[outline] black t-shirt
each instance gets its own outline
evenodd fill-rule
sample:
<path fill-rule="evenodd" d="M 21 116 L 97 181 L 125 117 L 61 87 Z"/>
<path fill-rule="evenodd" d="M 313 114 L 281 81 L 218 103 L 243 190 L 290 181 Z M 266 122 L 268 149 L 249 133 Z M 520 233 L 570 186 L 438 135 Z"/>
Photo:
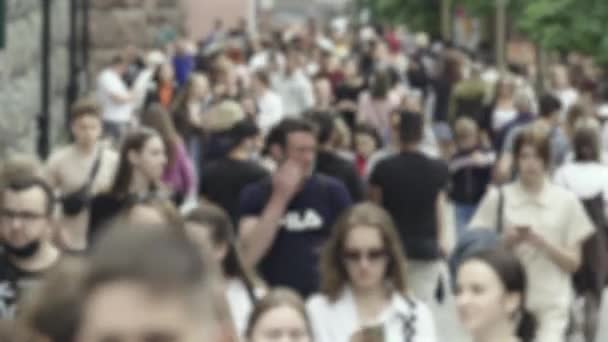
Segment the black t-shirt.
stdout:
<path fill-rule="evenodd" d="M 263 168 L 254 162 L 229 159 L 222 159 L 206 165 L 202 168 L 200 177 L 199 194 L 202 196 L 224 208 L 235 223 L 238 218 L 239 198 L 241 191 L 249 184 L 260 180 L 264 178 L 269 177 L 269 173 Z"/>
<path fill-rule="evenodd" d="M 7 255 L 4 252 L 0 251 L 0 319 L 14 319 L 17 311 L 18 302 L 25 292 L 39 284 L 43 274 L 39 272 L 30 272 L 24 271 L 18 268 L 9 260 Z"/>
<path fill-rule="evenodd" d="M 101 232 L 106 226 L 114 218 L 124 209 L 128 206 L 128 198 L 118 198 L 110 194 L 99 194 L 92 199 L 90 207 L 89 226 L 88 237 L 89 245 L 91 245 L 96 237 L 98 237 Z"/>
<path fill-rule="evenodd" d="M 450 197 L 455 203 L 462 204 L 475 205 L 479 203 L 484 195 L 491 180 L 493 164 L 487 156 L 494 156 L 494 152 L 490 149 L 481 149 L 472 151 L 462 152 L 455 154 L 450 161 L 451 176 L 450 193 Z M 469 160 L 474 152 L 479 153 L 489 161 L 486 164 L 480 165 Z"/>
<path fill-rule="evenodd" d="M 370 184 L 379 187 L 382 191 L 382 204 L 392 216 L 397 226 L 408 257 L 420 260 L 432 260 L 441 257 L 438 242 L 436 206 L 438 195 L 442 190 L 446 189 L 449 175 L 447 165 L 442 161 L 431 159 L 418 152 L 403 152 L 395 156 L 390 157 L 380 162 L 375 168 L 370 178 Z"/>
<path fill-rule="evenodd" d="M 277 234 L 269 250 L 260 263 L 259 270 L 264 279 L 270 287 L 281 286 L 291 287 L 305 297 L 317 291 L 319 284 L 319 256 L 320 250 L 330 233 L 331 228 L 339 215 L 351 205 L 351 199 L 346 189 L 342 183 L 330 177 L 315 174 L 307 180 L 303 188 L 292 200 L 289 204 Z M 254 216 L 260 216 L 269 200 L 272 191 L 270 179 L 266 179 L 247 186 L 241 195 L 240 204 L 240 211 L 241 217 Z"/>
<path fill-rule="evenodd" d="M 363 200 L 363 185 L 358 173 L 353 163 L 345 159 L 334 153 L 325 151 L 319 151 L 317 156 L 316 169 L 319 173 L 330 176 L 342 181 L 347 188 L 354 202 L 359 202 Z"/>

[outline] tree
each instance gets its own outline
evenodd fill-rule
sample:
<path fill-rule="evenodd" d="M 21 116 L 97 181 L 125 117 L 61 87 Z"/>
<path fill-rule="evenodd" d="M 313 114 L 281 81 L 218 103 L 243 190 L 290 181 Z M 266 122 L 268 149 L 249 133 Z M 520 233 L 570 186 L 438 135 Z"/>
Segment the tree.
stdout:
<path fill-rule="evenodd" d="M 439 36 L 440 28 L 440 0 L 360 0 L 360 5 L 369 8 L 375 20 L 392 24 L 405 24 L 413 31 L 424 31 L 429 33 L 434 36 Z"/>
<path fill-rule="evenodd" d="M 608 64 L 608 36 L 604 34 L 608 29 L 608 0 L 508 0 L 509 15 L 516 29 L 525 34 L 542 48 L 549 51 L 578 51 L 595 57 L 601 63 Z M 465 5 L 468 9 L 481 16 L 492 15 L 496 5 L 496 0 L 460 0 L 461 4 Z"/>

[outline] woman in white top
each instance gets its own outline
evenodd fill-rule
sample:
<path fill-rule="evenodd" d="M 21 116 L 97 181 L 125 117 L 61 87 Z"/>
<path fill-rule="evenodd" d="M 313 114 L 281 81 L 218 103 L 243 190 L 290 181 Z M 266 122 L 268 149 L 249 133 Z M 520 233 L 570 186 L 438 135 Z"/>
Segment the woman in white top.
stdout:
<path fill-rule="evenodd" d="M 536 318 L 524 308 L 527 280 L 524 268 L 514 255 L 505 249 L 497 248 L 478 252 L 463 261 L 458 270 L 456 295 L 460 318 L 465 328 L 472 338 L 472 342 L 532 342 L 536 331 Z"/>
<path fill-rule="evenodd" d="M 245 342 L 313 342 L 310 321 L 306 311 L 305 306 L 300 296 L 290 289 L 282 288 L 277 288 L 272 290 L 257 303 L 250 317 L 247 328 Z"/>
<path fill-rule="evenodd" d="M 203 245 L 207 249 L 211 248 L 214 257 L 221 266 L 221 272 L 223 276 L 223 285 L 231 315 L 239 336 L 243 339 L 249 318 L 255 302 L 265 291 L 261 288 L 255 288 L 254 276 L 246 269 L 241 261 L 235 242 L 235 235 L 233 225 L 224 210 L 210 203 L 203 203 L 189 213 L 186 217 L 185 222 L 186 233 L 197 243 Z"/>
<path fill-rule="evenodd" d="M 514 152 L 518 174 L 518 178 L 512 183 L 504 186 L 502 190 L 504 203 L 502 212 L 499 219 L 499 191 L 493 189 L 486 194 L 470 224 L 470 228 L 482 228 L 497 229 L 502 226 L 502 236 L 506 245 L 510 247 L 525 267 L 529 282 L 526 306 L 539 320 L 539 329 L 536 342 L 563 342 L 569 319 L 569 311 L 573 298 L 572 276 L 581 264 L 582 244 L 594 233 L 594 228 L 581 203 L 574 194 L 550 182 L 547 178 L 547 173 L 550 168 L 550 145 L 548 139 L 548 130 L 533 126 L 519 133 L 515 141 Z"/>
<path fill-rule="evenodd" d="M 343 342 L 360 341 L 375 335 L 374 341 L 434 342 L 436 333 L 432 315 L 429 309 L 421 302 L 412 298 L 406 291 L 406 263 L 400 240 L 390 216 L 383 209 L 370 203 L 364 203 L 354 207 L 345 214 L 334 228 L 321 256 L 321 292 L 308 300 L 307 307 L 311 320 L 316 342 Z"/>
<path fill-rule="evenodd" d="M 607 274 L 608 254 L 606 247 L 606 205 L 608 201 L 608 166 L 600 161 L 600 125 L 594 118 L 583 118 L 578 120 L 575 126 L 572 138 L 575 160 L 557 170 L 555 176 L 555 183 L 568 189 L 576 194 L 584 203 L 588 213 L 596 226 L 596 234 L 584 244 L 583 260 L 582 265 L 575 278 L 575 282 L 577 293 L 585 298 L 585 334 L 592 341 L 597 325 L 597 315 Z"/>

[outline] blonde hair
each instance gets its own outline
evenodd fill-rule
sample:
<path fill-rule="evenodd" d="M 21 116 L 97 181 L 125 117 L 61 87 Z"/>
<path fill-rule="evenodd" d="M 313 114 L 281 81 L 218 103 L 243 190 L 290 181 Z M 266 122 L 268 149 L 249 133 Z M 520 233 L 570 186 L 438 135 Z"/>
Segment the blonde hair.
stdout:
<path fill-rule="evenodd" d="M 468 117 L 460 117 L 456 122 L 454 126 L 454 130 L 456 141 L 458 142 L 465 138 L 473 136 L 479 137 L 479 129 L 477 123 L 472 119 Z"/>

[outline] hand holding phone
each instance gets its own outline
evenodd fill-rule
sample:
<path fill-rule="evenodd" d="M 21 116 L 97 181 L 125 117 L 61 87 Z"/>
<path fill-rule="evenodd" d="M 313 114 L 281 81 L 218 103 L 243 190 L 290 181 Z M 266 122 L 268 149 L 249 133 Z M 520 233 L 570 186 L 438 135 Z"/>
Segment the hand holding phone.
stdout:
<path fill-rule="evenodd" d="M 350 342 L 384 342 L 385 336 L 384 327 L 380 325 L 376 326 L 365 327 L 358 331 L 351 337 Z"/>

